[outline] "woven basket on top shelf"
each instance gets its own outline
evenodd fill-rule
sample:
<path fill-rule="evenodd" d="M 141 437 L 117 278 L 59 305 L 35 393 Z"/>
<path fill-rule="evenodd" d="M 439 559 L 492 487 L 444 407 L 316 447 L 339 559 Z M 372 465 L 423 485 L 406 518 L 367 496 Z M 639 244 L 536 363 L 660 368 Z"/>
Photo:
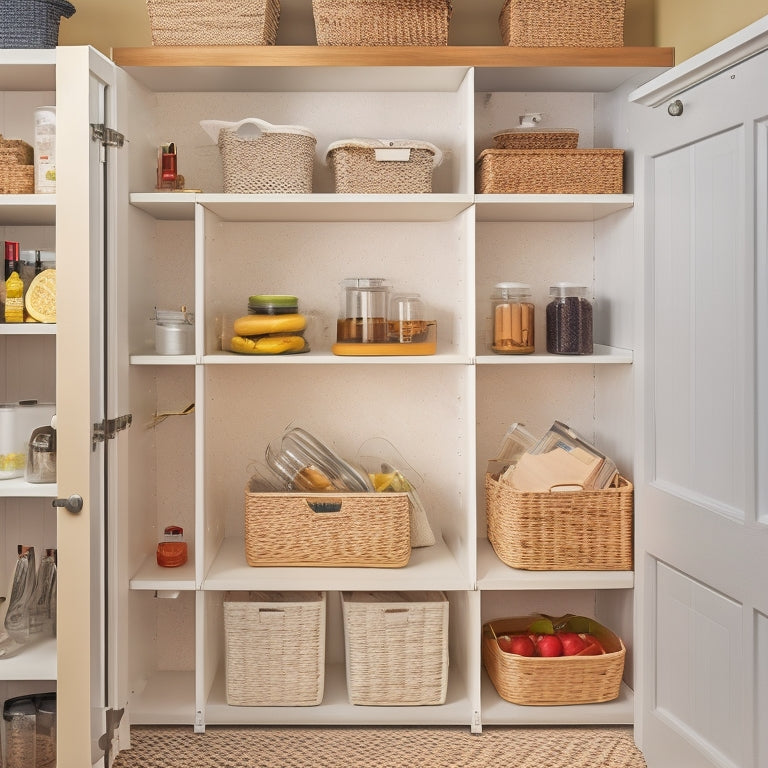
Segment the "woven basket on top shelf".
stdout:
<path fill-rule="evenodd" d="M 528 47 L 623 47 L 625 0 L 506 0 L 499 17 L 499 25 L 504 43 L 509 46 Z"/>
<path fill-rule="evenodd" d="M 620 693 L 626 650 L 622 641 L 613 633 L 603 626 L 595 633 L 605 650 L 606 654 L 590 656 L 527 657 L 502 651 L 497 641 L 498 635 L 525 631 L 534 617 L 527 616 L 494 620 L 483 625 L 482 659 L 489 676 L 501 698 L 512 703 L 527 706 L 551 706 L 596 703 L 614 700 Z"/>
<path fill-rule="evenodd" d="M 448 664 L 448 600 L 442 592 L 343 592 L 342 599 L 345 639 L 347 686 L 350 704 L 390 706 L 438 705 L 444 703 L 447 690 Z"/>
<path fill-rule="evenodd" d="M 407 493 L 328 493 L 255 492 L 245 489 L 245 553 L 248 566 L 308 566 L 403 567 L 409 562 L 411 552 L 410 529 L 410 501 Z"/>
<path fill-rule="evenodd" d="M 280 13 L 279 0 L 147 0 L 147 4 L 153 45 L 161 46 L 254 45 L 275 45 Z"/>
<path fill-rule="evenodd" d="M 476 191 L 481 194 L 619 194 L 623 192 L 623 167 L 624 149 L 550 149 L 544 150 L 484 149 L 479 156 L 476 165 Z"/>
<path fill-rule="evenodd" d="M 576 149 L 578 145 L 579 134 L 578 130 L 550 130 L 528 129 L 512 129 L 505 131 L 501 131 L 494 134 L 493 139 L 496 149 L 537 149 L 541 150 L 552 149 Z"/>
<path fill-rule="evenodd" d="M 3 20 L 0 24 L 0 48 L 6 49 L 13 48 L 25 49 L 34 48 L 55 48 L 58 44 L 61 17 L 68 18 L 75 14 L 76 8 L 66 0 L 0 0 L 0 16 Z"/>
<path fill-rule="evenodd" d="M 445 46 L 448 42 L 448 29 L 453 7 L 450 0 L 312 0 L 317 43 L 321 45 L 352 46 Z"/>
<path fill-rule="evenodd" d="M 231 706 L 313 706 L 321 703 L 324 689 L 326 598 L 323 592 L 226 592 L 224 601 L 226 701 Z"/>
<path fill-rule="evenodd" d="M 632 570 L 633 485 L 627 480 L 620 477 L 618 487 L 596 490 L 544 492 L 522 492 L 487 473 L 485 487 L 488 538 L 500 560 L 510 567 L 527 570 Z"/>
<path fill-rule="evenodd" d="M 366 194 L 431 193 L 432 189 L 433 168 L 441 162 L 442 154 L 438 148 L 427 142 L 392 140 L 352 139 L 332 143 L 328 149 L 325 157 L 333 172 L 336 192 Z"/>

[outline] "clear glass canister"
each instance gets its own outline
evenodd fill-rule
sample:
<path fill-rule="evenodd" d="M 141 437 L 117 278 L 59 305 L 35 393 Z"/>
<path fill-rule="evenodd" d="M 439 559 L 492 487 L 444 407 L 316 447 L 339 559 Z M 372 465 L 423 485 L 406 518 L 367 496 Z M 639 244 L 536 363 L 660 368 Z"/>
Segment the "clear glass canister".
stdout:
<path fill-rule="evenodd" d="M 504 354 L 529 354 L 534 352 L 534 304 L 530 301 L 531 289 L 527 283 L 503 282 L 496 285 L 492 298 L 493 336 L 491 348 L 494 352 Z"/>
<path fill-rule="evenodd" d="M 546 309 L 547 341 L 547 352 L 555 354 L 578 355 L 593 354 L 593 306 L 587 297 L 587 287 L 576 284 L 562 282 L 550 286 L 551 300 Z"/>
<path fill-rule="evenodd" d="M 337 325 L 337 342 L 379 343 L 386 342 L 388 337 L 387 318 L 390 286 L 384 278 L 349 278 L 341 282 L 342 289 L 340 313 Z"/>
<path fill-rule="evenodd" d="M 419 294 L 399 294 L 392 297 L 388 316 L 389 342 L 394 343 L 411 343 L 425 341 L 427 332 L 427 322 L 425 314 L 425 306 Z"/>

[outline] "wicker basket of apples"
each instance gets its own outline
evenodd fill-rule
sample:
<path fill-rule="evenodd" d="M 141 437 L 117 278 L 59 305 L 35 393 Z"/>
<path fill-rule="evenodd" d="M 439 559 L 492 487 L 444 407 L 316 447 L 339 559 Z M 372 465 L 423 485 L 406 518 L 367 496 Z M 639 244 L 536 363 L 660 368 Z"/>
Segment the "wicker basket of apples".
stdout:
<path fill-rule="evenodd" d="M 547 706 L 604 702 L 618 698 L 622 679 L 626 649 L 619 637 L 593 619 L 569 614 L 558 618 L 538 614 L 528 616 L 497 619 L 484 624 L 482 648 L 483 663 L 499 695 L 507 701 L 522 705 Z"/>

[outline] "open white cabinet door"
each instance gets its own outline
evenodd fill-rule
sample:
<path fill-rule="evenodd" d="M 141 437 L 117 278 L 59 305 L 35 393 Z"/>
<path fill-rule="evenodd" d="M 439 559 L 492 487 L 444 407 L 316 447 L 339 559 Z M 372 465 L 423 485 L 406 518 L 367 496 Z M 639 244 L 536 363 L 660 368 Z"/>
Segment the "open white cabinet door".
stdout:
<path fill-rule="evenodd" d="M 766 204 L 768 194 L 768 17 L 632 93 L 631 126 L 636 153 L 635 187 L 640 193 L 638 243 L 642 243 L 638 317 L 642 342 L 638 356 L 638 457 L 636 473 L 637 665 L 636 736 L 650 768 L 759 767 L 768 765 L 768 492 L 766 476 L 768 334 L 766 330 Z"/>
<path fill-rule="evenodd" d="M 107 654 L 109 520 L 110 510 L 107 482 L 109 455 L 115 441 L 107 441 L 115 422 L 106 372 L 110 345 L 109 311 L 106 289 L 111 248 L 107 210 L 111 183 L 108 157 L 111 150 L 98 138 L 99 126 L 109 125 L 112 113 L 114 66 L 100 54 L 84 46 L 57 50 L 57 174 L 57 328 L 58 484 L 60 510 L 58 520 L 59 563 L 58 578 L 58 764 L 62 766 L 104 766 L 109 765 L 115 714 L 109 700 Z M 82 498 L 81 510 L 72 501 L 75 496 Z"/>

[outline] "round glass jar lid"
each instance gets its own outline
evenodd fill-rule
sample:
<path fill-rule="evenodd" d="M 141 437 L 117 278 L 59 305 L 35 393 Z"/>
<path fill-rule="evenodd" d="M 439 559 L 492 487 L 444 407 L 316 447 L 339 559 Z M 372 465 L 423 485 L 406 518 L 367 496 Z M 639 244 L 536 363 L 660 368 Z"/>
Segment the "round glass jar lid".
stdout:
<path fill-rule="evenodd" d="M 249 296 L 248 309 L 253 312 L 259 314 L 292 314 L 298 312 L 298 297 L 291 295 L 275 295 L 262 294 Z"/>
<path fill-rule="evenodd" d="M 552 297 L 585 297 L 587 293 L 587 288 L 585 286 L 574 283 L 564 282 L 559 282 L 550 286 L 549 295 Z"/>

